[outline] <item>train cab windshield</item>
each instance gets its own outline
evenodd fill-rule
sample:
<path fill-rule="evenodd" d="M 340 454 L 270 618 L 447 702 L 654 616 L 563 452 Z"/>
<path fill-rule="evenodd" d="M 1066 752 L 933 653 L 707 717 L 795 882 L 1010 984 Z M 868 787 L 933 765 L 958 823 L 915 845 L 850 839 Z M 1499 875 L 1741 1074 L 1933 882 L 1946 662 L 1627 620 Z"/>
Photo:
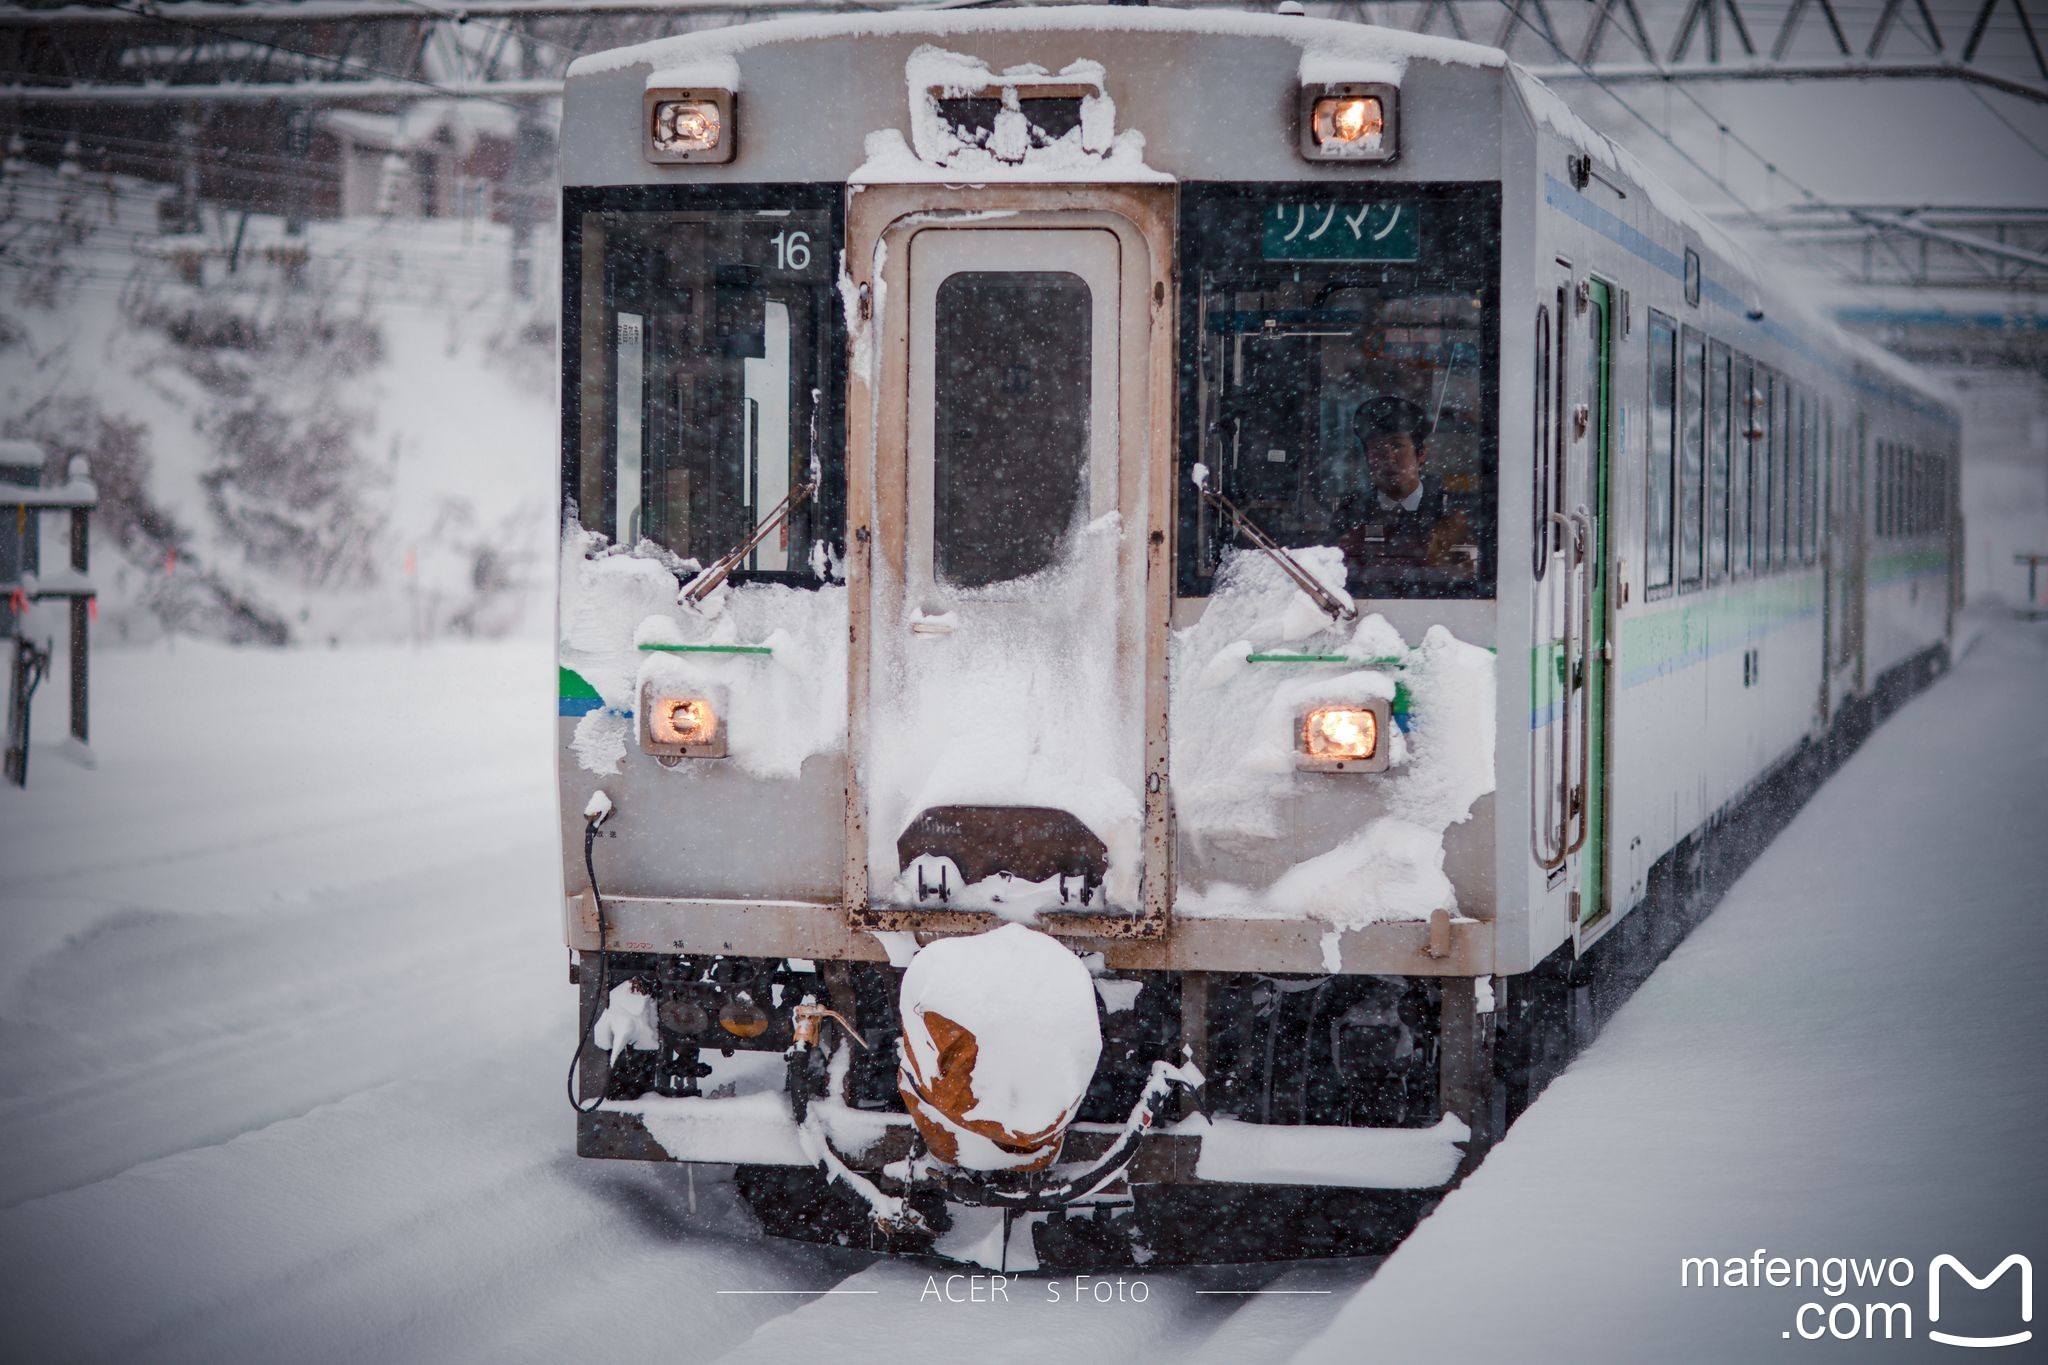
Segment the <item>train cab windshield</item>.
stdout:
<path fill-rule="evenodd" d="M 583 525 L 629 547 L 648 542 L 677 557 L 708 564 L 736 547 L 793 490 L 809 482 L 814 449 L 821 466 L 820 493 L 750 553 L 737 575 L 812 584 L 828 574 L 837 546 L 837 426 L 836 203 L 784 186 L 771 194 L 696 196 L 686 206 L 623 199 L 618 192 L 572 191 L 565 216 L 570 226 L 578 439 L 565 462 L 566 491 Z"/>
<path fill-rule="evenodd" d="M 1247 518 L 1284 547 L 1336 546 L 1343 551 L 1350 593 L 1361 598 L 1492 597 L 1494 590 L 1497 198 L 1491 187 L 1403 187 L 1398 198 L 1265 186 L 1190 187 L 1183 206 L 1183 396 L 1183 461 L 1200 464 Z M 1182 478 L 1182 592 L 1201 594 L 1236 533 L 1226 519 L 1203 507 Z"/>

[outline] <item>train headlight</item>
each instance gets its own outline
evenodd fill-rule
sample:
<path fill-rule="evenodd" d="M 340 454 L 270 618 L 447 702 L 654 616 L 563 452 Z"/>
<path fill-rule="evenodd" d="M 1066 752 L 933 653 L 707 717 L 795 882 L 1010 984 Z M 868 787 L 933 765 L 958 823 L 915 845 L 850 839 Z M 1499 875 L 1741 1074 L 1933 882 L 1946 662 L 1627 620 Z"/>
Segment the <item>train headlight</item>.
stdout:
<path fill-rule="evenodd" d="M 680 90 L 647 90 L 643 107 L 647 159 L 658 164 L 699 163 L 723 163 L 733 159 L 733 92 L 719 89 Z"/>
<path fill-rule="evenodd" d="M 1301 91 L 1300 152 L 1311 160 L 1391 161 L 1397 153 L 1397 112 L 1398 88 L 1392 85 L 1347 83 L 1304 86 Z"/>
<path fill-rule="evenodd" d="M 1296 767 L 1308 770 L 1338 772 L 1373 772 L 1385 770 L 1390 758 L 1387 740 L 1389 709 L 1386 702 L 1377 700 L 1363 703 L 1328 704 L 1312 708 L 1301 717 L 1298 735 Z"/>
<path fill-rule="evenodd" d="M 643 686 L 640 698 L 640 735 L 643 749 L 668 761 L 684 757 L 725 757 L 727 752 L 725 726 L 718 699 L 707 695 L 658 688 L 650 684 Z"/>

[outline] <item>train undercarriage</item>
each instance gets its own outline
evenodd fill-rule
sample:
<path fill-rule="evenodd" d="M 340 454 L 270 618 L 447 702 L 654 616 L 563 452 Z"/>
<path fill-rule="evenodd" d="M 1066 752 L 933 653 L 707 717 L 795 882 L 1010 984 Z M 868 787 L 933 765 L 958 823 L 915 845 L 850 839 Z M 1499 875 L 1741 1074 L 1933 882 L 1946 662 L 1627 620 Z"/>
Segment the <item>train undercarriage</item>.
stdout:
<path fill-rule="evenodd" d="M 1077 1270 L 1386 1253 L 1460 1180 L 1877 723 L 1946 668 L 1939 648 L 1905 664 L 1653 869 L 1648 900 L 1580 958 L 1566 945 L 1530 973 L 1501 978 L 1290 975 L 1243 972 L 1108 972 L 1095 976 L 1102 1053 L 1056 1164 L 1034 1172 L 969 1171 L 933 1161 L 898 1089 L 900 968 L 884 963 L 636 953 L 587 954 L 573 969 L 586 1022 L 597 1017 L 604 994 L 630 981 L 649 998 L 659 1046 L 579 1053 L 576 1088 L 603 1101 L 579 1116 L 579 1156 L 731 1165 L 739 1194 L 771 1235 L 1018 1270 Z"/>

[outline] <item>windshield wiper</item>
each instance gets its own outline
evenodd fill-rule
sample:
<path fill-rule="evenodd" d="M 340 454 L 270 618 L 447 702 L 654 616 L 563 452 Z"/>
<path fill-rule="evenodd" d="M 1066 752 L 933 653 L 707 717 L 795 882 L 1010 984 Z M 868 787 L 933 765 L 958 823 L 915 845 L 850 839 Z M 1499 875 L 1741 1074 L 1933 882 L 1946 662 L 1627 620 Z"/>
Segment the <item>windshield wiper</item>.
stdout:
<path fill-rule="evenodd" d="M 1357 608 L 1340 598 L 1313 576 L 1283 547 L 1278 544 L 1227 497 L 1209 486 L 1206 466 L 1197 464 L 1194 473 L 1195 485 L 1202 500 L 1230 517 L 1234 531 L 1240 532 L 1279 566 L 1292 582 L 1335 622 L 1356 620 Z"/>
<path fill-rule="evenodd" d="M 810 450 L 810 480 L 792 490 L 768 512 L 741 543 L 697 575 L 683 591 L 681 599 L 693 607 L 699 606 L 753 551 L 767 536 L 786 523 L 799 507 L 818 490 L 821 480 L 816 437 L 817 413 L 821 392 L 813 388 L 811 414 L 808 431 Z"/>
<path fill-rule="evenodd" d="M 761 542 L 786 521 L 816 489 L 816 478 L 790 492 L 773 508 L 740 544 L 698 575 L 683 592 L 683 599 L 693 606 L 700 605 Z"/>

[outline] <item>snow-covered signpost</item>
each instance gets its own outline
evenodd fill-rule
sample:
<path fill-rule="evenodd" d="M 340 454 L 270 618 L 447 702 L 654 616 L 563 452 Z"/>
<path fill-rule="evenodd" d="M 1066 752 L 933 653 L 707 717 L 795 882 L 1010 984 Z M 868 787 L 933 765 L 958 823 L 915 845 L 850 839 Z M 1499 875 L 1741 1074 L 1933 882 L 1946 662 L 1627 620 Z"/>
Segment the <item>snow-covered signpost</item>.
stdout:
<path fill-rule="evenodd" d="M 88 754 L 88 628 L 94 591 L 88 576 L 89 517 L 98 500 L 85 459 L 73 458 L 61 486 L 43 486 L 40 481 L 45 460 L 41 448 L 26 442 L 0 442 L 0 595 L 6 602 L 0 617 L 0 636 L 7 640 L 9 661 L 5 777 L 17 786 L 26 786 L 29 745 L 29 706 L 34 690 L 48 671 L 53 647 L 46 635 L 39 639 L 31 609 L 39 601 L 57 599 L 69 601 L 71 743 L 81 756 Z M 44 575 L 40 561 L 40 522 L 43 512 L 69 512 L 70 570 Z"/>

